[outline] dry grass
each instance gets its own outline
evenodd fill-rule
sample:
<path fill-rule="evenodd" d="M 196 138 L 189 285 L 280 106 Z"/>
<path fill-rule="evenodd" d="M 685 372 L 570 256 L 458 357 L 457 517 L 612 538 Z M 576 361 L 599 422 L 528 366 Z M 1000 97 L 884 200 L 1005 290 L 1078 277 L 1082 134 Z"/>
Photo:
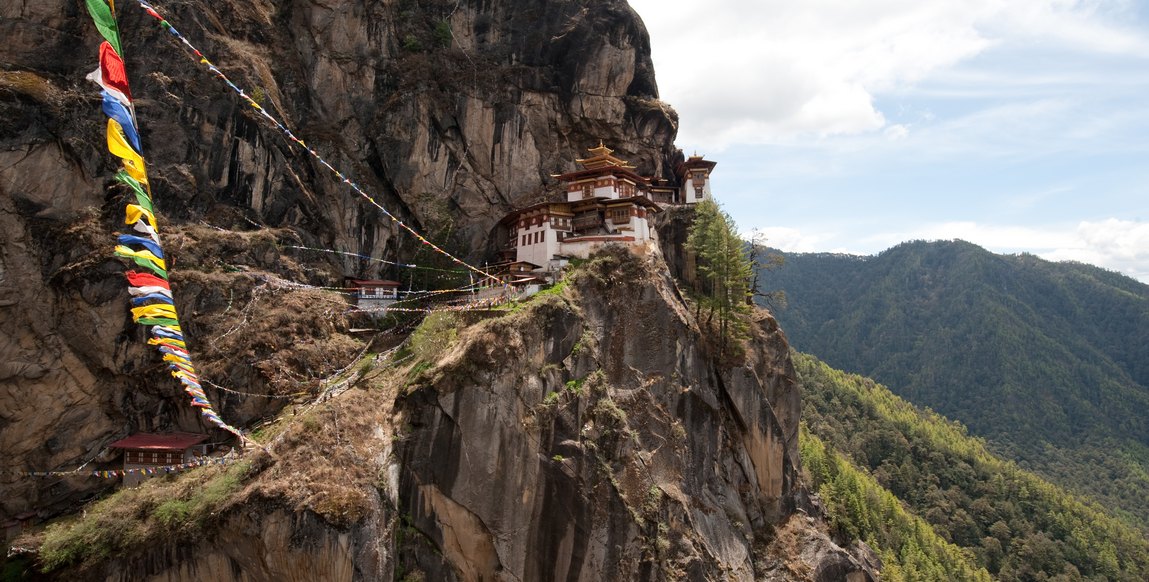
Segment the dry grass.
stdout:
<path fill-rule="evenodd" d="M 347 302 L 337 293 L 312 289 L 287 289 L 267 283 L 267 277 L 257 273 L 208 273 L 183 271 L 173 277 L 176 296 L 193 304 L 186 309 L 185 318 L 194 323 L 189 344 L 204 377 L 255 393 L 285 394 L 318 390 L 321 380 L 348 365 L 363 348 L 363 342 L 348 335 Z"/>
<path fill-rule="evenodd" d="M 26 71 L 0 71 L 0 92 L 10 92 L 30 98 L 42 104 L 54 107 L 58 106 L 64 101 L 64 92 L 58 89 L 50 82 L 37 74 Z"/>
<path fill-rule="evenodd" d="M 267 451 L 249 451 L 247 458 L 224 466 L 205 466 L 180 475 L 151 479 L 137 488 L 122 490 L 88 507 L 80 516 L 47 527 L 40 551 L 41 567 L 47 572 L 69 567 L 81 572 L 109 558 L 160 545 L 206 537 L 235 507 L 260 507 L 254 502 L 262 500 L 297 511 L 313 511 L 335 527 L 350 527 L 378 508 L 380 479 L 395 433 L 392 425 L 393 405 L 404 369 L 370 367 L 358 377 L 361 385 L 318 406 L 289 409 L 281 416 L 279 428 Z"/>
<path fill-rule="evenodd" d="M 291 417 L 273 446 L 270 464 L 252 486 L 251 492 L 270 499 L 278 499 L 298 511 L 312 510 L 334 526 L 346 527 L 359 521 L 376 507 L 381 474 L 388 459 L 392 440 L 396 437 L 392 408 L 406 370 L 397 368 L 382 370 L 371 369 L 359 378 L 360 387 Z"/>

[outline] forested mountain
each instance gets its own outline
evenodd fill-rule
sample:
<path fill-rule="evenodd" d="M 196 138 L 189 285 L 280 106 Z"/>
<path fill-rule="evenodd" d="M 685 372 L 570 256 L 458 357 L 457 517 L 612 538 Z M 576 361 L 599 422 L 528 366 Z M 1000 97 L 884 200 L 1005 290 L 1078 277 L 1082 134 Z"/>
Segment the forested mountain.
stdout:
<path fill-rule="evenodd" d="M 844 539 L 862 538 L 882 554 L 884 579 L 953 580 L 980 579 L 982 567 L 999 580 L 1144 580 L 1149 570 L 1149 543 L 1143 533 L 1010 462 L 1004 461 L 987 451 L 982 440 L 968 436 L 964 427 L 934 413 L 917 409 L 872 380 L 833 369 L 809 355 L 795 354 L 794 365 L 803 389 L 804 426 L 801 449 L 805 470 L 823 499 L 837 534 Z M 906 515 L 899 501 L 917 517 Z"/>
<path fill-rule="evenodd" d="M 904 243 L 873 257 L 821 254 L 788 254 L 783 267 L 765 275 L 767 290 L 784 290 L 788 304 L 776 314 L 796 349 L 816 355 L 834 367 L 872 377 L 915 404 L 931 408 L 968 426 L 973 434 L 985 437 L 993 450 L 1061 484 L 1089 494 L 1132 524 L 1149 519 L 1149 349 L 1149 287 L 1125 276 L 1079 263 L 1052 263 L 1030 255 L 1002 256 L 963 241 L 919 242 Z"/>

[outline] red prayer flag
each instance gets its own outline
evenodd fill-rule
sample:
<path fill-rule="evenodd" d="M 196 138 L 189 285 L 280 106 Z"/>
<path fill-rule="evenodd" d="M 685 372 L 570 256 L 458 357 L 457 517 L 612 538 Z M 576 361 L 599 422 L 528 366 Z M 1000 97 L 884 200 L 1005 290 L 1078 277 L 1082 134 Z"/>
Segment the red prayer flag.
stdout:
<path fill-rule="evenodd" d="M 125 274 L 131 286 L 137 287 L 158 286 L 170 290 L 170 286 L 168 282 L 156 276 L 149 273 L 131 271 L 127 271 Z"/>
<path fill-rule="evenodd" d="M 109 86 L 119 91 L 131 99 L 125 67 L 122 59 L 108 42 L 104 41 L 99 48 L 99 56 L 101 76 L 104 83 Z"/>

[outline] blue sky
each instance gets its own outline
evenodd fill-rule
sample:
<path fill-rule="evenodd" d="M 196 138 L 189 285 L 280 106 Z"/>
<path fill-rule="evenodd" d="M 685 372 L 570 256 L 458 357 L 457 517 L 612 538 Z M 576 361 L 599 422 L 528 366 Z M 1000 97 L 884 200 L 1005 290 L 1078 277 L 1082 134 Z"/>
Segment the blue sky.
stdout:
<path fill-rule="evenodd" d="M 744 231 L 763 230 L 773 245 L 792 251 L 827 251 L 872 254 L 906 240 L 962 238 L 1000 253 L 1030 252 L 1052 260 L 1080 260 L 1149 280 L 1149 3 L 1128 1 L 1018 0 L 789 0 L 711 0 L 707 2 L 630 1 L 649 28 L 661 97 L 680 113 L 679 148 L 719 161 L 712 178 L 715 194 Z"/>

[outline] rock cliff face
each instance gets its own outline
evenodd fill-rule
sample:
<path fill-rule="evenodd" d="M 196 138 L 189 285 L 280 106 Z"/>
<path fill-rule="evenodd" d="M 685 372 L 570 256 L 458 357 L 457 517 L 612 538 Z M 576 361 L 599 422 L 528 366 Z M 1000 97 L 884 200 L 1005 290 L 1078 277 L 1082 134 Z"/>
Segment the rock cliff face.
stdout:
<path fill-rule="evenodd" d="M 752 344 L 753 359 L 734 369 L 717 368 L 704 349 L 705 342 L 663 270 L 661 256 L 640 260 L 622 251 L 600 256 L 574 278 L 571 302 L 555 299 L 535 307 L 529 317 L 498 318 L 468 332 L 426 381 L 409 392 L 402 407 L 413 431 L 400 451 L 400 504 L 413 523 L 443 554 L 420 559 L 448 562 L 469 579 L 570 580 L 639 579 L 753 579 L 765 566 L 769 528 L 793 510 L 797 488 L 797 389 L 790 378 L 787 346 L 772 319 L 762 313 Z"/>
<path fill-rule="evenodd" d="M 786 341 L 768 313 L 757 312 L 746 361 L 719 367 L 708 353 L 707 342 L 655 250 L 643 258 L 620 248 L 598 254 L 571 276 L 563 290 L 534 299 L 520 310 L 484 316 L 441 314 L 425 322 L 401 350 L 360 362 L 346 392 L 283 416 L 268 452 L 250 451 L 251 467 L 231 499 L 198 522 L 193 536 L 158 517 L 162 498 L 182 499 L 177 485 L 151 483 L 129 501 L 112 499 L 140 518 L 150 543 L 119 542 L 110 554 L 58 575 L 109 580 L 378 580 L 382 579 L 487 580 L 872 580 L 859 558 L 834 545 L 798 507 L 809 505 L 797 476 L 798 403 Z M 99 507 L 92 514 L 103 516 L 116 512 Z"/>
<path fill-rule="evenodd" d="M 541 1 L 260 1 L 243 3 L 194 1 L 157 5 L 179 30 L 333 164 L 349 173 L 384 205 L 446 247 L 477 261 L 484 256 L 490 227 L 510 208 L 532 201 L 546 188 L 548 174 L 573 169 L 572 160 L 603 139 L 646 173 L 663 173 L 672 159 L 677 116 L 658 100 L 646 33 L 638 18 L 623 0 Z M 114 162 L 104 147 L 97 89 L 83 77 L 95 67 L 98 36 L 80 1 L 47 0 L 0 5 L 0 119 L 0 325 L 0 441 L 4 446 L 0 519 L 32 509 L 48 516 L 89 492 L 96 484 L 73 479 L 34 484 L 13 476 L 15 471 L 70 467 L 106 459 L 104 445 L 135 430 L 197 427 L 176 385 L 162 371 L 130 322 L 121 267 L 110 258 L 111 233 L 121 228 L 122 194 L 109 184 Z M 277 345 L 255 345 L 246 333 L 230 334 L 238 308 L 257 306 L 264 280 L 235 272 L 256 269 L 313 285 L 338 285 L 342 275 L 397 277 L 378 263 L 284 249 L 285 245 L 321 247 L 387 259 L 434 261 L 418 244 L 254 116 L 132 2 L 118 2 L 124 49 L 169 257 L 173 257 L 177 304 L 193 328 L 193 353 L 214 382 L 257 394 L 314 389 L 332 357 L 295 361 L 299 373 L 287 379 L 268 364 Z M 277 410 L 279 401 L 241 397 L 208 388 L 226 418 L 241 424 Z M 340 355 L 350 350 L 344 323 L 305 333 L 317 342 L 336 341 Z M 232 341 L 224 351 L 214 344 L 221 335 Z M 254 235 L 263 248 L 245 246 Z"/>

